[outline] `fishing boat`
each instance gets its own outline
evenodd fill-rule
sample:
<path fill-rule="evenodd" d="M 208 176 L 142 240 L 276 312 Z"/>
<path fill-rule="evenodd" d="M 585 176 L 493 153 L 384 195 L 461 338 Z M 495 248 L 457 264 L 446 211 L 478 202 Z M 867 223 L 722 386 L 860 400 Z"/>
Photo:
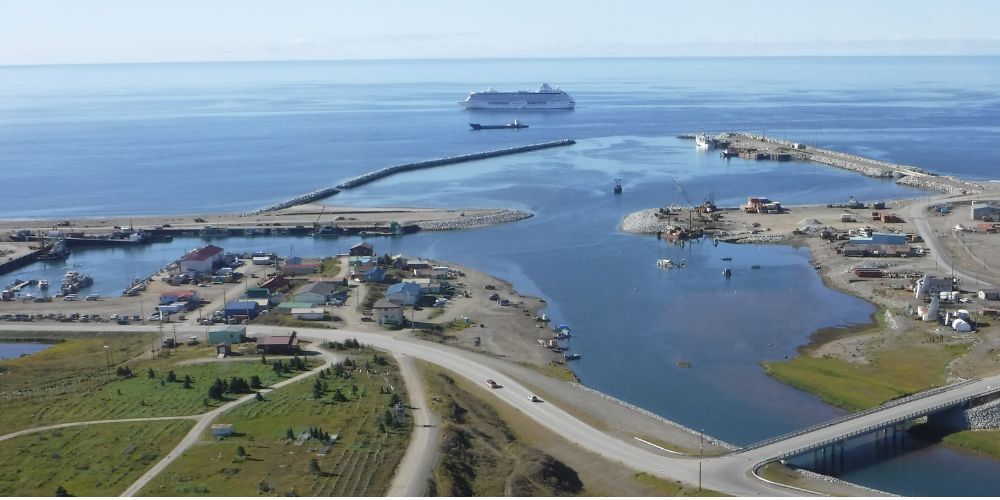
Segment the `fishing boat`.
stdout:
<path fill-rule="evenodd" d="M 730 257 L 722 257 L 721 260 L 724 261 L 730 261 L 733 259 Z"/>
<path fill-rule="evenodd" d="M 621 179 L 615 178 L 615 183 L 613 189 L 613 193 L 616 194 L 621 194 L 623 190 L 621 183 Z"/>
<path fill-rule="evenodd" d="M 38 281 L 38 285 L 37 285 L 39 289 L 46 289 L 50 286 L 48 280 L 42 279 Z"/>
<path fill-rule="evenodd" d="M 731 269 L 727 267 L 722 272 L 723 276 L 727 278 L 731 277 L 732 273 Z"/>
<path fill-rule="evenodd" d="M 567 360 L 576 360 L 581 358 L 581 354 L 579 353 L 565 353 L 563 357 Z"/>
<path fill-rule="evenodd" d="M 761 269 L 761 266 L 759 265 L 753 265 L 752 264 L 751 269 L 758 270 L 756 269 Z"/>

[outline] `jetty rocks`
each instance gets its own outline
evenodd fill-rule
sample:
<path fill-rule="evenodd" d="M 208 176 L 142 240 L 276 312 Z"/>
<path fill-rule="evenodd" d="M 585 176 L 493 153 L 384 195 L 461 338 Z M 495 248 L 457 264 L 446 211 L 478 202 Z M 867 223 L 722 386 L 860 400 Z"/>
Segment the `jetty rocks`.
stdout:
<path fill-rule="evenodd" d="M 654 234 L 667 231 L 671 225 L 670 223 L 657 217 L 658 209 L 647 209 L 631 213 L 625 216 L 619 227 L 621 231 L 640 234 Z"/>
<path fill-rule="evenodd" d="M 458 230 L 473 227 L 494 225 L 513 222 L 533 217 L 533 213 L 525 211 L 510 209 L 502 209 L 487 215 L 466 217 L 461 215 L 457 218 L 444 220 L 440 220 L 417 222 L 417 224 L 422 231 L 433 231 Z"/>
<path fill-rule="evenodd" d="M 734 244 L 773 244 L 782 243 L 788 240 L 788 236 L 781 234 L 767 234 L 759 232 L 749 231 L 738 231 L 736 232 L 720 232 L 714 237 L 717 241 Z"/>

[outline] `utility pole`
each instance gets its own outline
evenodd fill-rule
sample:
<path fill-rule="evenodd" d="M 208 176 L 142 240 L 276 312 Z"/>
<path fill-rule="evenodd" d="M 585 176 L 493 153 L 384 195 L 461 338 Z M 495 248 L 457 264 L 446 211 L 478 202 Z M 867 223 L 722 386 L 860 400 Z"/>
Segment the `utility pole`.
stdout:
<path fill-rule="evenodd" d="M 698 483 L 698 491 L 701 492 L 702 490 L 702 461 L 699 461 Z"/>
<path fill-rule="evenodd" d="M 110 369 L 111 364 L 110 355 L 110 346 L 108 345 L 104 345 L 103 347 L 105 351 L 106 355 L 106 365 L 107 369 Z"/>

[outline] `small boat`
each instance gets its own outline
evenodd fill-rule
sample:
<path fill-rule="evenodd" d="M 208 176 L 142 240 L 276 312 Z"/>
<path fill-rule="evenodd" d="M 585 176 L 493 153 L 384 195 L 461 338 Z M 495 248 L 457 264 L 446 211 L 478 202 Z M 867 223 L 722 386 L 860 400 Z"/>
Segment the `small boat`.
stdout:
<path fill-rule="evenodd" d="M 727 267 L 722 272 L 723 276 L 727 278 L 731 277 L 732 273 L 731 269 Z"/>
<path fill-rule="evenodd" d="M 567 360 L 576 360 L 581 358 L 581 354 L 579 353 L 565 353 L 563 357 Z"/>
<path fill-rule="evenodd" d="M 48 280 L 42 279 L 38 281 L 38 288 L 41 289 L 46 289 L 50 286 Z"/>
<path fill-rule="evenodd" d="M 722 257 L 721 260 L 724 261 L 730 261 L 733 259 L 730 257 Z"/>
<path fill-rule="evenodd" d="M 753 265 L 752 264 L 751 269 L 761 269 L 761 266 L 759 265 Z"/>
<path fill-rule="evenodd" d="M 621 194 L 623 189 L 621 183 L 621 179 L 615 179 L 615 184 L 613 189 L 613 193 L 616 194 Z"/>
<path fill-rule="evenodd" d="M 477 123 L 469 123 L 470 127 L 474 130 L 502 129 L 517 129 L 528 128 L 528 125 L 521 122 L 515 119 L 515 120 L 509 123 L 500 125 L 484 125 Z"/>

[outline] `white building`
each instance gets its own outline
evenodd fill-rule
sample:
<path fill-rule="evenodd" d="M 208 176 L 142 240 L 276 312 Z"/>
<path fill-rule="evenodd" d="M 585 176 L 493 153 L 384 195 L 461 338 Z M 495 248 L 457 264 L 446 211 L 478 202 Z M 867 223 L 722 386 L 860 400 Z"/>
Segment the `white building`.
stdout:
<path fill-rule="evenodd" d="M 388 288 L 385 294 L 386 300 L 402 305 L 414 305 L 420 296 L 420 286 L 414 283 L 404 283 L 396 283 Z"/>
<path fill-rule="evenodd" d="M 398 304 L 389 301 L 385 299 L 379 299 L 373 306 L 373 312 L 378 324 L 389 324 L 400 325 L 404 322 L 403 308 Z"/>
<path fill-rule="evenodd" d="M 322 321 L 325 317 L 325 312 L 323 308 L 319 307 L 313 308 L 293 308 L 290 312 L 293 317 L 299 320 L 310 321 Z"/>
<path fill-rule="evenodd" d="M 951 292 L 953 288 L 953 283 L 952 279 L 948 277 L 942 278 L 938 278 L 929 275 L 925 275 L 916 281 L 914 288 L 915 295 L 918 299 L 926 294 L 932 296 L 937 295 L 941 292 Z"/>
<path fill-rule="evenodd" d="M 211 274 L 216 264 L 221 264 L 223 260 L 223 249 L 214 245 L 207 245 L 207 246 L 194 250 L 183 256 L 180 260 L 180 267 L 181 273 L 192 275 L 198 275 Z"/>

